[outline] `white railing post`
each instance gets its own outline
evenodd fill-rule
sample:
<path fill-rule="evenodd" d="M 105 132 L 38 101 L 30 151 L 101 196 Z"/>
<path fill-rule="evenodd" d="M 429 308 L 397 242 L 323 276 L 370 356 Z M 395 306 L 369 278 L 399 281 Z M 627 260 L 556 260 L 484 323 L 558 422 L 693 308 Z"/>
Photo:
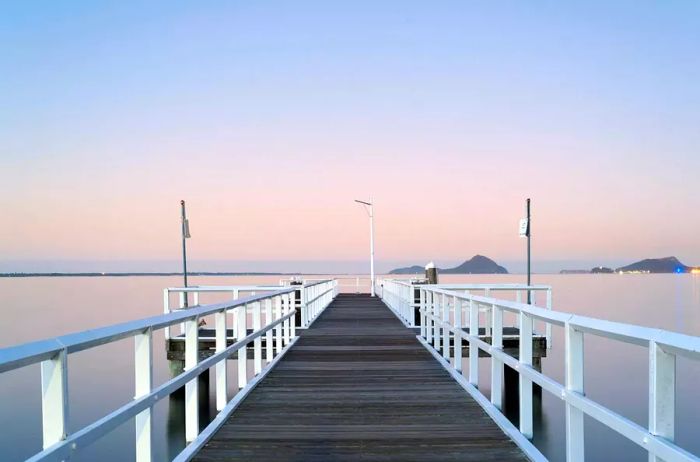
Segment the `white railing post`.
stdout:
<path fill-rule="evenodd" d="M 565 323 L 565 385 L 567 392 L 584 393 L 584 340 L 583 333 L 574 329 L 569 323 Z M 584 416 L 583 411 L 566 402 L 566 460 L 570 462 L 584 462 Z"/>
<path fill-rule="evenodd" d="M 268 364 L 272 361 L 274 356 L 273 343 L 273 329 L 271 329 L 266 332 L 266 363 Z M 269 298 L 265 300 L 265 323 L 268 327 L 273 321 L 272 300 L 273 299 Z"/>
<path fill-rule="evenodd" d="M 276 336 L 275 345 L 275 350 L 276 354 L 280 353 L 282 349 L 282 344 L 283 338 L 282 331 L 283 327 L 281 323 L 278 323 L 275 328 L 275 338 Z M 282 315 L 282 297 L 277 295 L 274 299 L 275 307 L 275 320 L 281 319 Z"/>
<path fill-rule="evenodd" d="M 492 355 L 491 360 L 491 403 L 499 410 L 503 410 L 503 397 L 502 390 L 503 386 L 504 368 L 503 362 Z M 502 350 L 503 344 L 503 310 L 494 303 L 491 310 L 492 316 L 492 349 Z"/>
<path fill-rule="evenodd" d="M 433 338 L 433 327 L 432 310 L 433 294 L 431 291 L 425 290 L 425 298 L 426 306 L 425 304 L 426 328 L 426 341 L 431 345 Z"/>
<path fill-rule="evenodd" d="M 196 377 L 185 384 L 185 435 L 187 443 L 195 440 L 199 432 L 199 420 L 198 377 Z M 186 371 L 196 367 L 198 360 L 198 317 L 185 321 L 185 369 Z"/>
<path fill-rule="evenodd" d="M 436 292 L 433 295 L 433 309 L 434 333 L 433 339 L 436 352 L 439 352 L 441 347 L 441 326 L 440 317 L 441 319 L 440 310 L 439 296 Z"/>
<path fill-rule="evenodd" d="M 424 289 L 419 289 L 420 307 L 419 305 L 420 321 L 420 334 L 422 338 L 426 338 L 426 315 L 425 311 L 426 303 L 426 293 Z"/>
<path fill-rule="evenodd" d="M 247 383 L 247 344 L 242 346 L 237 350 L 238 360 L 238 386 L 240 390 L 245 387 Z M 237 326 L 238 330 L 237 335 L 237 341 L 239 341 L 246 337 L 247 333 L 247 305 L 243 305 L 238 307 L 236 311 L 237 319 Z"/>
<path fill-rule="evenodd" d="M 262 339 L 259 335 L 253 340 L 254 348 L 254 374 L 257 375 L 262 371 Z M 258 332 L 261 328 L 261 303 L 256 301 L 253 305 L 253 332 Z"/>
<path fill-rule="evenodd" d="M 172 311 L 170 309 L 170 305 L 169 296 L 170 292 L 167 288 L 163 290 L 163 310 L 164 314 L 168 314 Z M 164 328 L 164 334 L 165 340 L 169 340 L 171 337 L 171 333 L 170 324 Z"/>
<path fill-rule="evenodd" d="M 219 412 L 224 409 L 228 401 L 227 394 L 227 361 L 224 359 L 216 364 L 215 372 L 216 378 L 216 408 Z M 217 353 L 227 349 L 227 328 L 226 324 L 227 312 L 225 310 L 215 313 L 215 349 Z"/>
<path fill-rule="evenodd" d="M 533 435 L 533 404 L 532 381 L 526 377 L 520 370 L 519 372 L 519 406 L 520 410 L 519 423 L 520 431 L 526 438 L 531 439 Z M 524 312 L 520 312 L 519 319 L 520 317 L 519 360 L 520 367 L 532 365 L 532 339 L 533 325 L 532 318 Z"/>
<path fill-rule="evenodd" d="M 454 326 L 455 332 L 453 336 L 455 369 L 460 372 L 462 371 L 462 338 L 461 331 L 462 322 L 461 309 L 461 300 L 455 296 L 453 297 L 454 315 Z"/>
<path fill-rule="evenodd" d="M 301 325 L 308 328 L 309 322 L 309 318 L 307 302 L 309 299 L 307 292 L 308 288 L 302 284 L 300 292 L 301 296 L 300 300 L 301 320 Z"/>
<path fill-rule="evenodd" d="M 296 336 L 295 328 L 295 324 L 296 314 L 291 317 L 290 322 L 290 340 Z M 291 292 L 288 294 L 289 298 L 290 312 L 294 310 L 296 304 L 296 300 L 295 292 Z M 320 304 L 320 300 L 314 301 L 314 305 Z M 314 318 L 317 316 L 314 314 Z"/>
<path fill-rule="evenodd" d="M 289 318 L 283 321 L 283 346 L 285 346 L 289 343 L 290 339 L 289 332 L 290 331 L 289 326 Z M 289 298 L 286 294 L 282 296 L 282 313 L 284 317 L 290 312 L 289 303 Z"/>
<path fill-rule="evenodd" d="M 67 353 L 64 349 L 51 358 L 41 362 L 42 404 L 43 448 L 45 449 L 65 438 L 67 434 L 68 404 L 67 373 Z"/>
<path fill-rule="evenodd" d="M 152 331 L 150 328 L 134 336 L 135 346 L 134 350 L 135 378 L 135 399 L 147 395 L 151 392 L 153 372 L 152 363 Z M 135 458 L 137 462 L 150 462 L 152 459 L 152 410 L 150 407 L 135 416 L 135 447 L 136 451 Z"/>
<path fill-rule="evenodd" d="M 552 337 L 552 327 L 551 323 L 547 322 L 545 324 L 545 332 L 547 348 L 549 350 L 552 346 L 551 335 Z M 546 309 L 550 311 L 552 310 L 552 291 L 549 287 L 546 292 Z"/>
<path fill-rule="evenodd" d="M 478 367 L 479 349 L 474 341 L 470 339 L 469 344 L 469 382 L 473 385 L 478 388 Z M 479 309 L 478 304 L 474 302 L 474 300 L 470 298 L 469 303 L 469 319 L 470 317 L 469 333 L 472 338 L 478 338 L 479 332 Z"/>
<path fill-rule="evenodd" d="M 447 295 L 443 293 L 441 297 L 442 310 L 443 332 L 443 337 L 442 341 L 443 345 L 443 356 L 449 363 L 450 359 L 450 340 L 449 317 L 449 308 Z"/>
<path fill-rule="evenodd" d="M 492 316 L 490 310 L 490 306 L 487 306 L 485 314 L 485 335 L 488 336 L 492 336 L 491 328 Z M 485 297 L 491 297 L 491 291 L 488 287 L 485 290 Z"/>
<path fill-rule="evenodd" d="M 186 298 L 186 293 L 185 293 L 181 291 L 179 293 L 179 309 L 182 310 L 185 308 Z M 185 333 L 185 323 L 180 323 L 180 334 L 184 335 Z"/>
<path fill-rule="evenodd" d="M 649 433 L 659 436 L 669 441 L 674 441 L 675 402 L 676 356 L 666 352 L 654 341 L 650 341 L 649 346 Z M 660 461 L 661 459 L 650 452 L 649 457 L 650 462 Z"/>

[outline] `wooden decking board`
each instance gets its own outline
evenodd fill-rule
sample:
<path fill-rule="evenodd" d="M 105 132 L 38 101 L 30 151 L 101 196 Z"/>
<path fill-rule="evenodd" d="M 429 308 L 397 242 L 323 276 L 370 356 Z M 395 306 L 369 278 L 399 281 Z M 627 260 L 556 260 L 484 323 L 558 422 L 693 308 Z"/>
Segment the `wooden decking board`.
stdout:
<path fill-rule="evenodd" d="M 520 450 L 417 341 L 413 332 L 402 324 L 381 301 L 368 296 L 340 295 L 324 312 L 309 330 L 304 331 L 295 345 L 244 401 L 238 409 L 197 455 L 194 460 L 202 462 L 227 461 L 402 461 L 495 461 L 528 460 Z"/>

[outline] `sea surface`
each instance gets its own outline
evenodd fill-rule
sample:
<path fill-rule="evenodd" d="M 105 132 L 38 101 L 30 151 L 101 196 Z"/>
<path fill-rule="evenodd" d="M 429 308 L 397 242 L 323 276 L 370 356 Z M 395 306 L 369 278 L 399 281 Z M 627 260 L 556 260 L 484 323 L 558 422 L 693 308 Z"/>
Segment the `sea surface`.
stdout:
<path fill-rule="evenodd" d="M 31 341 L 162 313 L 162 289 L 181 285 L 178 277 L 34 277 L 0 279 L 2 303 L 0 322 L 0 348 Z M 552 285 L 555 310 L 670 330 L 700 337 L 700 275 L 536 275 L 533 282 Z M 127 339 L 69 356 L 69 429 L 74 432 L 133 399 L 133 340 Z M 645 348 L 585 335 L 585 388 L 587 396 L 646 428 L 648 412 L 648 352 Z M 41 406 L 39 365 L 34 365 L 0 375 L 0 461 L 20 461 L 41 450 Z M 676 439 L 680 447 L 700 455 L 700 363 L 679 358 L 677 364 Z M 184 446 L 184 409 L 181 395 L 159 401 L 154 411 L 154 445 L 156 461 L 171 460 Z M 559 398 L 544 392 L 535 409 L 535 443 L 550 460 L 564 460 L 564 406 Z M 588 417 L 585 430 L 587 460 L 647 460 L 645 451 Z M 84 449 L 74 460 L 103 462 L 133 460 L 134 448 L 133 421 L 129 421 L 95 444 Z M 563 330 L 554 326 L 552 347 L 542 361 L 543 372 L 563 384 L 564 374 Z M 232 277 L 192 277 L 190 285 L 278 284 L 279 276 Z M 164 339 L 161 331 L 154 334 L 154 385 L 169 380 L 170 374 L 165 356 Z M 523 277 L 518 275 L 445 275 L 440 282 L 466 282 L 479 283 L 522 282 Z M 490 359 L 481 359 L 480 387 L 488 396 Z M 202 296 L 202 303 L 222 300 L 226 295 Z M 344 280 L 346 291 L 354 291 L 355 279 Z M 204 422 L 214 414 L 212 404 L 202 415 Z M 235 368 L 231 366 L 229 384 L 235 384 Z"/>

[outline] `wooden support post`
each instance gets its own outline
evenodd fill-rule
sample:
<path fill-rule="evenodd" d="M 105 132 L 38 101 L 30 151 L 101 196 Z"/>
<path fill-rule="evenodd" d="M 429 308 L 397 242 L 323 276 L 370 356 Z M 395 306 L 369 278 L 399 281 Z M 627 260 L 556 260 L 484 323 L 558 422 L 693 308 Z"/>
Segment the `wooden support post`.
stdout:
<path fill-rule="evenodd" d="M 443 333 L 443 356 L 449 363 L 450 359 L 450 340 L 449 317 L 449 312 L 450 310 L 446 294 L 442 294 L 441 299 L 442 311 Z"/>
<path fill-rule="evenodd" d="M 275 353 L 278 354 L 282 351 L 282 343 L 283 339 L 282 332 L 283 325 L 282 327 L 281 323 L 276 325 L 275 330 L 275 338 L 276 336 L 275 345 Z M 275 320 L 279 320 L 282 316 L 282 301 L 281 296 L 277 296 L 274 298 L 275 310 Z"/>
<path fill-rule="evenodd" d="M 478 365 L 479 349 L 474 342 L 470 340 L 469 343 L 469 382 L 474 386 L 478 388 Z M 472 338 L 478 338 L 479 332 L 479 310 L 478 303 L 474 302 L 471 298 L 469 301 L 469 312 L 470 318 L 469 333 Z"/>
<path fill-rule="evenodd" d="M 145 396 L 151 392 L 153 371 L 152 362 L 152 330 L 150 328 L 134 336 L 135 346 L 134 352 L 135 376 L 135 399 Z M 136 451 L 135 458 L 137 462 L 150 462 L 152 459 L 152 410 L 150 407 L 140 413 L 135 418 L 135 447 Z"/>
<path fill-rule="evenodd" d="M 454 367 L 458 372 L 462 372 L 462 345 L 463 341 L 461 333 L 462 333 L 462 306 L 461 300 L 455 296 L 453 297 L 454 317 L 454 323 L 455 332 L 453 336 L 454 354 Z"/>
<path fill-rule="evenodd" d="M 50 359 L 41 362 L 42 406 L 43 448 L 45 449 L 62 440 L 66 437 L 67 431 L 68 409 L 67 368 L 67 353 L 64 349 Z"/>
<path fill-rule="evenodd" d="M 254 375 L 258 375 L 262 370 L 262 350 L 261 346 L 262 338 L 259 336 L 253 340 L 254 348 Z M 253 305 L 253 332 L 258 332 L 261 328 L 261 303 L 256 301 Z"/>
<path fill-rule="evenodd" d="M 435 350 L 439 353 L 441 345 L 441 341 L 440 302 L 440 295 L 433 293 L 433 309 L 432 313 L 434 321 L 434 338 L 433 336 Z"/>
<path fill-rule="evenodd" d="M 503 411 L 503 393 L 504 363 L 493 356 L 491 358 L 492 365 L 491 376 L 491 403 L 498 409 Z M 492 319 L 492 348 L 502 350 L 503 344 L 503 310 L 494 304 L 491 309 Z"/>
<path fill-rule="evenodd" d="M 273 342 L 273 329 L 271 329 L 266 332 L 266 363 L 268 364 L 272 361 L 274 357 Z M 273 321 L 272 300 L 273 299 L 269 298 L 265 300 L 265 325 L 269 326 Z"/>
<path fill-rule="evenodd" d="M 584 352 L 583 333 L 574 329 L 569 323 L 565 323 L 565 383 L 567 392 L 575 392 L 583 394 L 584 390 Z M 570 404 L 566 403 L 566 460 L 569 462 L 584 462 L 584 413 L 580 410 Z"/>
<path fill-rule="evenodd" d="M 228 402 L 227 395 L 227 360 L 225 359 L 216 364 L 216 410 L 222 411 Z M 226 324 L 227 312 L 225 310 L 215 313 L 215 347 L 217 353 L 226 349 L 227 345 L 227 328 Z"/>
<path fill-rule="evenodd" d="M 649 345 L 649 432 L 672 442 L 674 441 L 675 401 L 676 355 L 665 352 L 656 342 L 651 341 Z M 649 462 L 656 462 L 662 460 L 650 452 L 649 457 Z"/>
<path fill-rule="evenodd" d="M 240 390 L 245 387 L 247 383 L 247 345 L 243 345 L 237 350 L 238 360 L 238 386 Z M 236 308 L 237 312 L 237 324 L 238 329 L 237 336 L 237 342 L 246 337 L 247 333 L 247 305 L 243 305 Z"/>
<path fill-rule="evenodd" d="M 520 414 L 519 423 L 520 431 L 526 438 L 531 439 L 533 435 L 533 402 L 532 381 L 527 378 L 520 371 L 519 376 L 519 398 Z M 533 323 L 531 317 L 521 311 L 520 316 L 519 360 L 520 366 L 532 366 L 532 341 Z"/>
<path fill-rule="evenodd" d="M 199 398 L 198 377 L 196 377 L 185 384 L 185 435 L 187 443 L 195 440 L 199 432 Z M 198 340 L 199 318 L 196 317 L 185 322 L 185 372 L 197 366 L 198 361 Z"/>

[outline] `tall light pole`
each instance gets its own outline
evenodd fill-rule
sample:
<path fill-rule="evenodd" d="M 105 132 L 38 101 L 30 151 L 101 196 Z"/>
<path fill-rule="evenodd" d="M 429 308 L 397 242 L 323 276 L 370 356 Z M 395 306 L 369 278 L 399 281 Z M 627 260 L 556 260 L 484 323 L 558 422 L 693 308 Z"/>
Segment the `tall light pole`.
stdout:
<path fill-rule="evenodd" d="M 370 266 L 371 292 L 371 296 L 374 297 L 375 295 L 375 284 L 374 261 L 374 236 L 373 213 L 373 205 L 370 198 L 370 202 L 358 200 L 354 201 L 364 205 L 370 219 Z"/>
<path fill-rule="evenodd" d="M 181 218 L 182 240 L 182 249 L 183 267 L 184 287 L 188 287 L 187 272 L 186 242 L 186 239 L 190 238 L 189 225 L 186 215 L 185 201 L 181 199 Z M 188 295 L 186 291 L 184 294 L 184 306 L 188 308 Z"/>

